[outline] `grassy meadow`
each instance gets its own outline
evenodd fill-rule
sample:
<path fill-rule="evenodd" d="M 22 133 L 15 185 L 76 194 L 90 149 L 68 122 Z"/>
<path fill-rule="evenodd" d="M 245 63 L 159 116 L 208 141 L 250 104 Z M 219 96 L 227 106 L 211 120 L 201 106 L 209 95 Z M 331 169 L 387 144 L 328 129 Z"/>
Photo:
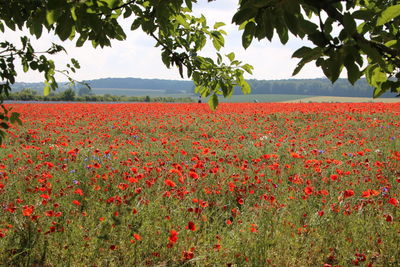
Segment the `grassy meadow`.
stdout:
<path fill-rule="evenodd" d="M 5 266 L 337 266 L 400 266 L 400 104 L 369 103 L 349 104 L 287 103 L 221 104 L 214 113 L 206 104 L 72 104 L 14 104 L 13 110 L 22 113 L 22 126 L 12 126 L 0 151 L 0 265 Z"/>

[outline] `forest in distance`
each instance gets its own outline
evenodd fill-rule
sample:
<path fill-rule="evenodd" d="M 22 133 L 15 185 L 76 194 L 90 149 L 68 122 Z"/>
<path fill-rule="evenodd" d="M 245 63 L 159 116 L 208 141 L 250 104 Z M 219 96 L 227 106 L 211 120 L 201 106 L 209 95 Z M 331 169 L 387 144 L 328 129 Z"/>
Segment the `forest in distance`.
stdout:
<path fill-rule="evenodd" d="M 346 79 L 338 79 L 333 85 L 328 79 L 322 78 L 316 79 L 296 79 L 274 80 L 260 80 L 250 79 L 248 81 L 252 89 L 252 94 L 281 94 L 323 96 L 360 97 L 372 97 L 373 88 L 369 85 L 365 79 L 358 80 L 353 87 Z M 129 95 L 178 95 L 183 96 L 184 95 L 193 96 L 195 87 L 192 81 L 180 80 L 148 79 L 134 78 L 103 78 L 84 81 L 91 86 L 93 92 L 87 92 L 92 94 Z M 13 86 L 13 92 L 18 92 L 28 88 L 42 94 L 44 85 L 43 83 L 15 83 Z M 71 87 L 68 83 L 59 83 L 59 90 L 63 91 Z M 77 94 L 82 95 L 79 91 L 82 90 L 82 85 L 76 84 L 73 88 Z M 380 97 L 396 97 L 396 93 L 387 92 Z M 238 89 L 234 91 L 234 95 L 239 95 L 244 94 Z M 150 94 L 151 92 L 155 92 L 155 94 Z M 147 91 L 149 94 L 144 93 Z"/>

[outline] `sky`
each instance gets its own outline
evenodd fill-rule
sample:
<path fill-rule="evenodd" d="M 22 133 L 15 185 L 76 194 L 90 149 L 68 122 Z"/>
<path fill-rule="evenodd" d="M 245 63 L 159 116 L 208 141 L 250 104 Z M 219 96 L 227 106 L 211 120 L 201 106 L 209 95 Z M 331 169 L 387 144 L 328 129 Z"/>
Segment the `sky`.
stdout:
<path fill-rule="evenodd" d="M 57 69 L 64 69 L 70 58 L 76 58 L 82 67 L 71 76 L 77 80 L 88 80 L 102 78 L 121 78 L 126 77 L 168 79 L 181 79 L 176 68 L 169 69 L 162 63 L 160 49 L 154 47 L 156 41 L 143 33 L 139 29 L 133 32 L 129 30 L 133 17 L 121 21 L 127 35 L 127 39 L 123 41 L 112 41 L 112 47 L 94 49 L 88 41 L 83 47 L 75 48 L 75 41 L 69 41 L 61 42 L 57 37 L 44 32 L 38 41 L 35 37 L 31 37 L 32 45 L 38 50 L 46 50 L 52 42 L 63 45 L 68 53 L 63 53 L 52 57 L 56 63 Z M 197 4 L 193 6 L 193 13 L 198 14 L 204 14 L 211 27 L 217 20 L 227 24 L 223 28 L 228 34 L 225 38 L 225 47 L 221 50 L 221 54 L 235 53 L 237 59 L 254 67 L 253 75 L 246 75 L 247 79 L 261 79 L 270 80 L 295 78 L 299 79 L 324 77 L 322 71 L 312 63 L 305 66 L 300 73 L 293 77 L 291 75 L 299 59 L 290 57 L 294 51 L 304 45 L 310 44 L 305 40 L 297 39 L 293 36 L 285 46 L 281 44 L 277 36 L 270 42 L 266 39 L 260 42 L 256 40 L 246 50 L 241 47 L 241 33 L 236 25 L 231 24 L 231 19 L 237 8 L 237 2 L 230 0 L 220 0 L 209 3 L 205 0 L 199 0 Z M 30 71 L 25 74 L 19 66 L 17 72 L 17 82 L 40 82 L 44 80 L 43 74 Z M 4 34 L 0 34 L 0 38 L 18 44 L 21 34 L 30 34 L 26 30 L 21 33 L 7 30 Z M 204 48 L 202 55 L 213 57 L 214 50 L 211 43 Z M 67 79 L 61 75 L 57 75 L 57 81 L 63 81 Z"/>

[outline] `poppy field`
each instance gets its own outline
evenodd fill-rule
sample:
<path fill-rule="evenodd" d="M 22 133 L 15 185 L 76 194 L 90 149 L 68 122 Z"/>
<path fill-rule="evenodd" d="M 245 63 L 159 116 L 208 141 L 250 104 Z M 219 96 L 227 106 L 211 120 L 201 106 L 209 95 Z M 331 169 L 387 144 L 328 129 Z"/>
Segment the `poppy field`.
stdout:
<path fill-rule="evenodd" d="M 21 113 L 22 126 L 11 126 L 0 150 L 0 265 L 9 266 L 327 266 L 400 266 L 400 103 L 319 104 L 315 103 L 220 104 L 214 113 L 206 104 L 73 104 L 15 104 L 12 109 Z"/>

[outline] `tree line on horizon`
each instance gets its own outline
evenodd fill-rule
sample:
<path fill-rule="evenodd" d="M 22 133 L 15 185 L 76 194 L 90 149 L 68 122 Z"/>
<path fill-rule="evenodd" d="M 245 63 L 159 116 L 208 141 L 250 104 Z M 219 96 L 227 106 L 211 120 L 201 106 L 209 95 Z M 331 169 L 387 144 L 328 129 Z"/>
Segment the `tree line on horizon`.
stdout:
<path fill-rule="evenodd" d="M 288 94 L 322 96 L 362 97 L 372 97 L 372 88 L 365 79 L 361 79 L 352 85 L 345 79 L 338 79 L 333 85 L 327 78 L 318 78 L 314 79 L 295 79 L 273 80 L 260 80 L 252 79 L 248 81 L 252 89 L 252 94 Z M 103 78 L 99 79 L 86 81 L 93 89 L 111 89 L 105 94 L 113 95 L 113 89 L 136 89 L 159 90 L 164 90 L 166 94 L 183 94 L 194 95 L 194 85 L 192 81 L 154 79 L 128 78 Z M 29 88 L 37 92 L 39 96 L 43 91 L 44 83 L 16 83 L 13 91 L 16 92 Z M 77 85 L 73 88 L 77 95 L 85 95 L 79 92 L 83 90 L 88 94 L 92 95 L 96 92 L 87 90 L 87 87 Z M 395 93 L 386 92 L 382 97 L 396 97 Z M 61 91 L 68 89 L 69 84 L 60 84 Z M 238 95 L 243 93 L 237 87 L 233 94 Z"/>
<path fill-rule="evenodd" d="M 174 103 L 189 103 L 195 101 L 190 97 L 180 97 L 158 96 L 121 96 L 108 94 L 100 95 L 96 95 L 90 92 L 88 93 L 82 93 L 83 90 L 79 90 L 78 95 L 74 90 L 70 88 L 63 91 L 57 93 L 53 92 L 46 96 L 40 94 L 35 90 L 28 88 L 26 88 L 20 91 L 11 93 L 4 99 L 11 101 L 62 101 L 85 102 L 151 102 Z"/>

